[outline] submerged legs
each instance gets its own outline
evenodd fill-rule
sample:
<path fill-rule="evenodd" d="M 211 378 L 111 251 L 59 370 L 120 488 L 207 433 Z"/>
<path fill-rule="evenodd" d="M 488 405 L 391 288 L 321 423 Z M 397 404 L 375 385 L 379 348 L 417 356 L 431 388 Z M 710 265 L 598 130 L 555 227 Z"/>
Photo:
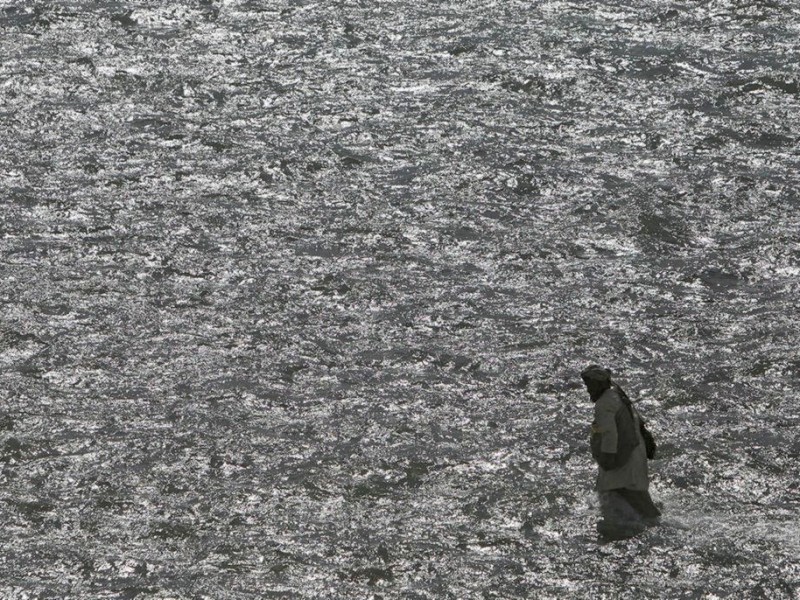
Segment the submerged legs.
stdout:
<path fill-rule="evenodd" d="M 661 513 L 652 500 L 648 491 L 639 491 L 624 489 L 616 489 L 599 493 L 602 518 L 597 527 L 598 533 L 610 539 L 625 539 L 641 533 L 646 527 L 658 524 Z"/>

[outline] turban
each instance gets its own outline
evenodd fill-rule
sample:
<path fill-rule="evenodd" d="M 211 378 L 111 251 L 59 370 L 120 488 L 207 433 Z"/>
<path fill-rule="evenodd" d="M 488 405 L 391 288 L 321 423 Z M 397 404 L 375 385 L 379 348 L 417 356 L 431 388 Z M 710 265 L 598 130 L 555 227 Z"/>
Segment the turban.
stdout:
<path fill-rule="evenodd" d="M 606 385 L 610 385 L 611 379 L 611 373 L 609 370 L 598 365 L 590 365 L 580 373 L 584 383 L 594 382 Z"/>

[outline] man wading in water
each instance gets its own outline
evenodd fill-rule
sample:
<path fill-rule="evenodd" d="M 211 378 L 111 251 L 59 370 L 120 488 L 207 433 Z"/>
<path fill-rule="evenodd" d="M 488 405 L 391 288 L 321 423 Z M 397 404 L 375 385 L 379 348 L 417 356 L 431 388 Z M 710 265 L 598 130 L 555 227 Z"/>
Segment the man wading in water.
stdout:
<path fill-rule="evenodd" d="M 646 526 L 657 524 L 661 513 L 654 504 L 648 491 L 649 486 L 647 460 L 654 457 L 655 445 L 651 436 L 644 427 L 640 416 L 623 390 L 611 380 L 610 372 L 602 367 L 593 364 L 582 371 L 581 376 L 594 403 L 594 420 L 591 431 L 591 445 L 592 453 L 599 467 L 597 486 L 603 519 L 598 523 L 598 532 L 607 538 L 618 539 L 630 537 L 643 531 Z"/>

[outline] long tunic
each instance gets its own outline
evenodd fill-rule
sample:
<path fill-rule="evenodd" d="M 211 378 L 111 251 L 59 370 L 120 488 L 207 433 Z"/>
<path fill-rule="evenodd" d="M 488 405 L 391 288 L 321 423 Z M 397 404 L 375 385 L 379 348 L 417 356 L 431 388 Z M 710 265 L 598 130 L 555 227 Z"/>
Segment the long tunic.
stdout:
<path fill-rule="evenodd" d="M 601 492 L 617 489 L 624 489 L 640 491 L 645 491 L 649 488 L 647 459 L 645 445 L 640 432 L 640 417 L 636 409 L 631 406 L 634 420 L 633 430 L 639 441 L 638 445 L 634 448 L 628 461 L 624 464 L 615 469 L 607 471 L 599 467 L 596 485 L 597 490 Z M 595 403 L 594 414 L 594 422 L 592 426 L 592 436 L 600 436 L 600 451 L 610 453 L 616 453 L 618 448 L 618 432 L 616 422 L 617 413 L 621 410 L 628 411 L 628 407 L 624 404 L 616 390 L 612 387 L 605 391 Z"/>

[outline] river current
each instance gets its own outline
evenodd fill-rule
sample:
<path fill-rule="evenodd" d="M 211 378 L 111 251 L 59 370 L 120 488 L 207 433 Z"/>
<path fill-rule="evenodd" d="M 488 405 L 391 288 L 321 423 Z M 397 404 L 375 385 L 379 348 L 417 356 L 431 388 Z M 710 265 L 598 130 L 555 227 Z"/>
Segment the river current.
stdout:
<path fill-rule="evenodd" d="M 800 216 L 800 10 L 792 1 L 630 1 L 186 0 L 172 2 L 0 1 L 0 598 L 311 599 L 800 598 L 800 439 L 798 435 Z M 651 425 L 660 453 L 650 465 L 653 498 L 664 505 L 664 524 L 628 541 L 604 542 L 595 533 L 598 511 L 588 437 L 593 410 L 578 373 L 592 361 L 609 366 Z"/>

